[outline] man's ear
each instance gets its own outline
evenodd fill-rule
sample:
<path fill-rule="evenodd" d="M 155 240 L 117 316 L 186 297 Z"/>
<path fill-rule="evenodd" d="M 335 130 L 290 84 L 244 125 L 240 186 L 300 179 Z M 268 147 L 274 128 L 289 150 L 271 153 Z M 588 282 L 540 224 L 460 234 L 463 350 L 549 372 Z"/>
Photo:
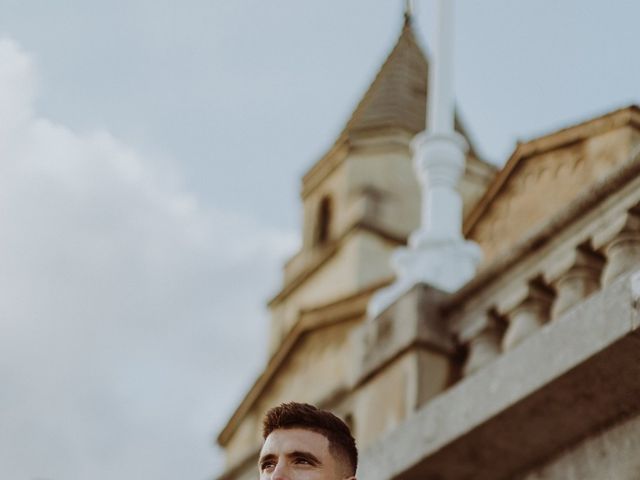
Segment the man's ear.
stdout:
<path fill-rule="evenodd" d="M 353 476 L 349 477 L 342 480 L 357 480 L 356 477 L 357 476 Z"/>

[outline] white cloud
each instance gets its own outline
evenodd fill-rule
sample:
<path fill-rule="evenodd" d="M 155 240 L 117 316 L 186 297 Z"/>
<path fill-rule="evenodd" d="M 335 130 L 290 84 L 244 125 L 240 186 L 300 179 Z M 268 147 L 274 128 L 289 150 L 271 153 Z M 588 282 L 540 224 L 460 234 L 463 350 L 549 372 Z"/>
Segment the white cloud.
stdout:
<path fill-rule="evenodd" d="M 206 478 L 216 472 L 212 444 L 215 431 L 263 358 L 267 318 L 261 304 L 276 284 L 279 264 L 296 244 L 292 233 L 266 229 L 255 221 L 199 204 L 197 197 L 181 188 L 179 175 L 173 170 L 142 156 L 106 132 L 77 133 L 33 113 L 36 76 L 32 60 L 12 40 L 0 40 L 0 382 L 0 474 L 1 478 L 69 480 Z"/>

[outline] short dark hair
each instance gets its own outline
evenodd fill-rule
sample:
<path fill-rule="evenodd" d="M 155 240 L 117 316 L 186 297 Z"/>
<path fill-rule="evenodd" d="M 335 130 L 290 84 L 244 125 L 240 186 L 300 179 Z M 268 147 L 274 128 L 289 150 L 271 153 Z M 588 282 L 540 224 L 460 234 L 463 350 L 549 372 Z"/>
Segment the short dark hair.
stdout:
<path fill-rule="evenodd" d="M 358 454 L 355 441 L 347 424 L 334 414 L 326 410 L 322 410 L 310 404 L 293 402 L 288 402 L 272 408 L 266 413 L 263 422 L 263 439 L 267 438 L 270 433 L 278 429 L 301 428 L 319 433 L 326 437 L 329 442 L 329 447 L 334 455 L 343 457 L 348 463 L 351 469 L 350 475 L 355 475 L 357 467 Z"/>

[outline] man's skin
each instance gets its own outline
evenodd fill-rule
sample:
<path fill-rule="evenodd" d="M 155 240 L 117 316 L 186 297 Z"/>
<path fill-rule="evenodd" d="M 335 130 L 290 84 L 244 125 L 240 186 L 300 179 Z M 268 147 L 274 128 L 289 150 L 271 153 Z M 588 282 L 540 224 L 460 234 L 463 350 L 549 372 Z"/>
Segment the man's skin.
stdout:
<path fill-rule="evenodd" d="M 330 451 L 328 439 L 323 435 L 313 431 L 300 428 L 292 428 L 290 429 L 277 429 L 270 433 L 266 439 L 260 453 L 260 457 L 258 465 L 260 473 L 260 480 L 355 480 L 355 477 L 349 475 L 345 459 L 338 458 Z"/>

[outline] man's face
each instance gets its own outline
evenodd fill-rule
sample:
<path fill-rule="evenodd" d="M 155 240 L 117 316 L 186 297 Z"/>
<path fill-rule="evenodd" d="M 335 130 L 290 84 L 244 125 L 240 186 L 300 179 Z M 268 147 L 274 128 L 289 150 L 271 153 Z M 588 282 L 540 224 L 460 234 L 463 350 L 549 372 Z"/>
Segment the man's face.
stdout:
<path fill-rule="evenodd" d="M 328 439 L 322 434 L 312 431 L 299 428 L 273 430 L 266 439 L 261 451 L 259 462 L 260 480 L 341 480 L 348 477 L 344 464 L 330 452 Z"/>

